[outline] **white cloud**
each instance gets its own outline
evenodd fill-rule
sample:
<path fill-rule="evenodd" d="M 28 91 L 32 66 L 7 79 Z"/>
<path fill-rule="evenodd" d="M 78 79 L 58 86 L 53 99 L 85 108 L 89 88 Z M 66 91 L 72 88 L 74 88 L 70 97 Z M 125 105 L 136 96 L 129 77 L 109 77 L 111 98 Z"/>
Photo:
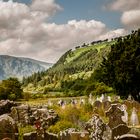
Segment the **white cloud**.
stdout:
<path fill-rule="evenodd" d="M 63 9 L 59 6 L 61 5 L 56 4 L 54 0 L 33 0 L 31 5 L 30 7 L 32 11 L 33 16 L 36 17 L 40 18 L 41 19 L 47 18 L 55 14 L 57 11 L 61 10 Z"/>
<path fill-rule="evenodd" d="M 13 1 L 5 2 L 0 1 L 0 28 L 16 28 L 16 27 L 22 19 L 25 19 L 30 18 L 30 13 L 29 6 L 28 8 L 25 4 L 15 3 L 11 2 Z"/>
<path fill-rule="evenodd" d="M 50 62 L 55 62 L 65 51 L 83 43 L 89 43 L 94 40 L 102 39 L 110 37 L 119 36 L 124 34 L 124 30 L 121 29 L 113 31 L 109 31 L 104 23 L 94 20 L 87 21 L 83 20 L 78 21 L 74 20 L 68 21 L 68 23 L 58 25 L 54 23 L 47 23 L 45 18 L 48 18 L 54 14 L 59 10 L 62 9 L 58 4 L 56 4 L 54 0 L 34 0 L 32 4 L 28 6 L 24 4 L 12 2 L 0 2 L 0 34 L 1 32 L 0 41 L 0 54 L 4 54 L 20 56 L 29 57 L 36 59 L 44 60 Z M 35 14 L 41 14 L 46 16 L 35 16 Z"/>
<path fill-rule="evenodd" d="M 140 27 L 140 0 L 115 0 L 106 7 L 108 8 L 115 11 L 120 11 L 122 12 L 121 21 L 125 27 L 126 27 L 130 29 L 135 29 L 139 27 Z"/>
<path fill-rule="evenodd" d="M 114 0 L 114 2 L 108 5 L 108 9 L 109 8 L 112 10 L 122 11 L 126 11 L 134 9 L 140 9 L 140 0 Z"/>
<path fill-rule="evenodd" d="M 138 28 L 140 27 L 140 10 L 130 10 L 132 11 L 128 11 L 124 12 L 121 18 L 122 23 L 128 27 L 131 28 L 135 28 L 133 29 Z"/>
<path fill-rule="evenodd" d="M 107 32 L 99 37 L 101 38 L 99 39 L 110 39 L 115 38 L 121 36 L 123 36 L 127 34 L 127 31 L 124 29 L 115 29 L 117 30 L 112 30 Z"/>

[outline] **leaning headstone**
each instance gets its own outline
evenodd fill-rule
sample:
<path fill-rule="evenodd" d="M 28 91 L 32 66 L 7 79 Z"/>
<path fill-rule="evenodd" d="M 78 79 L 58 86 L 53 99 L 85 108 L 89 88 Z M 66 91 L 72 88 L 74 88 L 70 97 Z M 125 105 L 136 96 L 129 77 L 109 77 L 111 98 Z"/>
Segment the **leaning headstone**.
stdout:
<path fill-rule="evenodd" d="M 130 121 L 130 125 L 134 126 L 139 125 L 139 121 L 136 109 L 134 106 L 131 116 Z"/>

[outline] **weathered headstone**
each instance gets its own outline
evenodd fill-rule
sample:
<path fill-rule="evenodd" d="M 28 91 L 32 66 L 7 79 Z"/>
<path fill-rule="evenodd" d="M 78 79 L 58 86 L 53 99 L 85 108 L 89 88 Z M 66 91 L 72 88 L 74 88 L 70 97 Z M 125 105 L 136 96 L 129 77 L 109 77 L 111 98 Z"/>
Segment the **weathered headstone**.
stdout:
<path fill-rule="evenodd" d="M 99 108 L 103 105 L 102 104 L 100 101 L 96 100 L 93 105 L 95 107 Z"/>
<path fill-rule="evenodd" d="M 134 126 L 139 125 L 139 120 L 135 106 L 132 111 L 131 117 L 130 120 L 130 125 Z"/>
<path fill-rule="evenodd" d="M 123 110 L 122 112 L 121 110 L 118 106 L 117 104 L 112 104 L 108 111 L 106 112 L 106 116 L 109 117 L 109 121 L 108 126 L 111 128 L 113 128 L 121 124 L 126 124 L 126 123 L 122 121 L 122 117 L 124 114 Z"/>
<path fill-rule="evenodd" d="M 122 135 L 128 133 L 130 129 L 129 129 L 124 121 L 122 121 L 122 116 L 124 116 L 124 113 L 121 109 L 117 104 L 112 104 L 112 105 L 108 111 L 106 113 L 107 117 L 109 117 L 109 121 L 108 126 L 111 128 L 112 132 L 112 140 L 114 140 L 121 136 Z"/>
<path fill-rule="evenodd" d="M 122 119 L 127 125 L 128 123 L 128 118 L 127 107 L 124 103 L 121 107 L 121 109 L 124 113 L 123 117 L 122 115 Z"/>
<path fill-rule="evenodd" d="M 90 134 L 90 139 L 97 140 L 103 140 L 104 131 L 106 130 L 106 126 L 102 120 L 98 115 L 94 115 L 86 124 L 86 128 L 85 128 Z"/>
<path fill-rule="evenodd" d="M 105 101 L 102 103 L 105 111 L 108 110 L 111 106 L 111 102 L 107 101 Z"/>
<path fill-rule="evenodd" d="M 93 97 L 91 93 L 90 93 L 88 101 L 92 106 L 93 104 Z"/>

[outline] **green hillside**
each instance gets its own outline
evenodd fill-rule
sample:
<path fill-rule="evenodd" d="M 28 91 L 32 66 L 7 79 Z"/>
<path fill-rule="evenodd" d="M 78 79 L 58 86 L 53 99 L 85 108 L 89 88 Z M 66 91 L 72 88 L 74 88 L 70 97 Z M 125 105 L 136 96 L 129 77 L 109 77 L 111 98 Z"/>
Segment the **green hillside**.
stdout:
<path fill-rule="evenodd" d="M 79 47 L 75 47 L 75 49 L 74 50 L 70 50 L 68 51 L 62 56 L 60 58 L 54 66 L 46 71 L 40 73 L 34 74 L 30 77 L 27 78 L 23 80 L 24 90 L 27 91 L 31 91 L 29 92 L 35 91 L 44 92 L 45 89 L 50 90 L 61 90 L 62 88 L 62 83 L 65 81 L 72 81 L 78 79 L 88 79 L 94 71 L 99 65 L 102 61 L 104 57 L 107 57 L 107 55 L 110 51 L 110 46 L 116 42 L 114 41 L 109 41 L 111 42 L 106 41 L 102 41 L 98 43 L 96 43 L 93 45 L 83 45 Z"/>

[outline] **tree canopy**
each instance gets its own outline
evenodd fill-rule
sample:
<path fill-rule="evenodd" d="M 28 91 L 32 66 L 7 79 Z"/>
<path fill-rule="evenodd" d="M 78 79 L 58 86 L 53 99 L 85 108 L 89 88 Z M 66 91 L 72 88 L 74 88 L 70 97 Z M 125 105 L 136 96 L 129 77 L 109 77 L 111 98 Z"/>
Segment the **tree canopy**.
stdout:
<path fill-rule="evenodd" d="M 115 89 L 117 93 L 123 97 L 127 97 L 130 93 L 134 98 L 135 100 L 139 100 L 140 102 L 140 94 L 139 96 L 140 88 L 140 29 L 127 36 L 118 38 L 118 39 L 117 43 L 111 46 L 111 51 L 107 57 L 108 58 L 104 58 L 104 59 L 100 67 L 100 68 L 97 69 L 93 75 L 93 78 L 95 78 L 103 82 L 109 86 L 111 86 Z"/>
<path fill-rule="evenodd" d="M 8 99 L 15 100 L 21 98 L 22 93 L 21 84 L 18 80 L 17 78 L 8 78 L 10 79 L 4 80 L 2 81 L 0 85 L 0 99 Z"/>

